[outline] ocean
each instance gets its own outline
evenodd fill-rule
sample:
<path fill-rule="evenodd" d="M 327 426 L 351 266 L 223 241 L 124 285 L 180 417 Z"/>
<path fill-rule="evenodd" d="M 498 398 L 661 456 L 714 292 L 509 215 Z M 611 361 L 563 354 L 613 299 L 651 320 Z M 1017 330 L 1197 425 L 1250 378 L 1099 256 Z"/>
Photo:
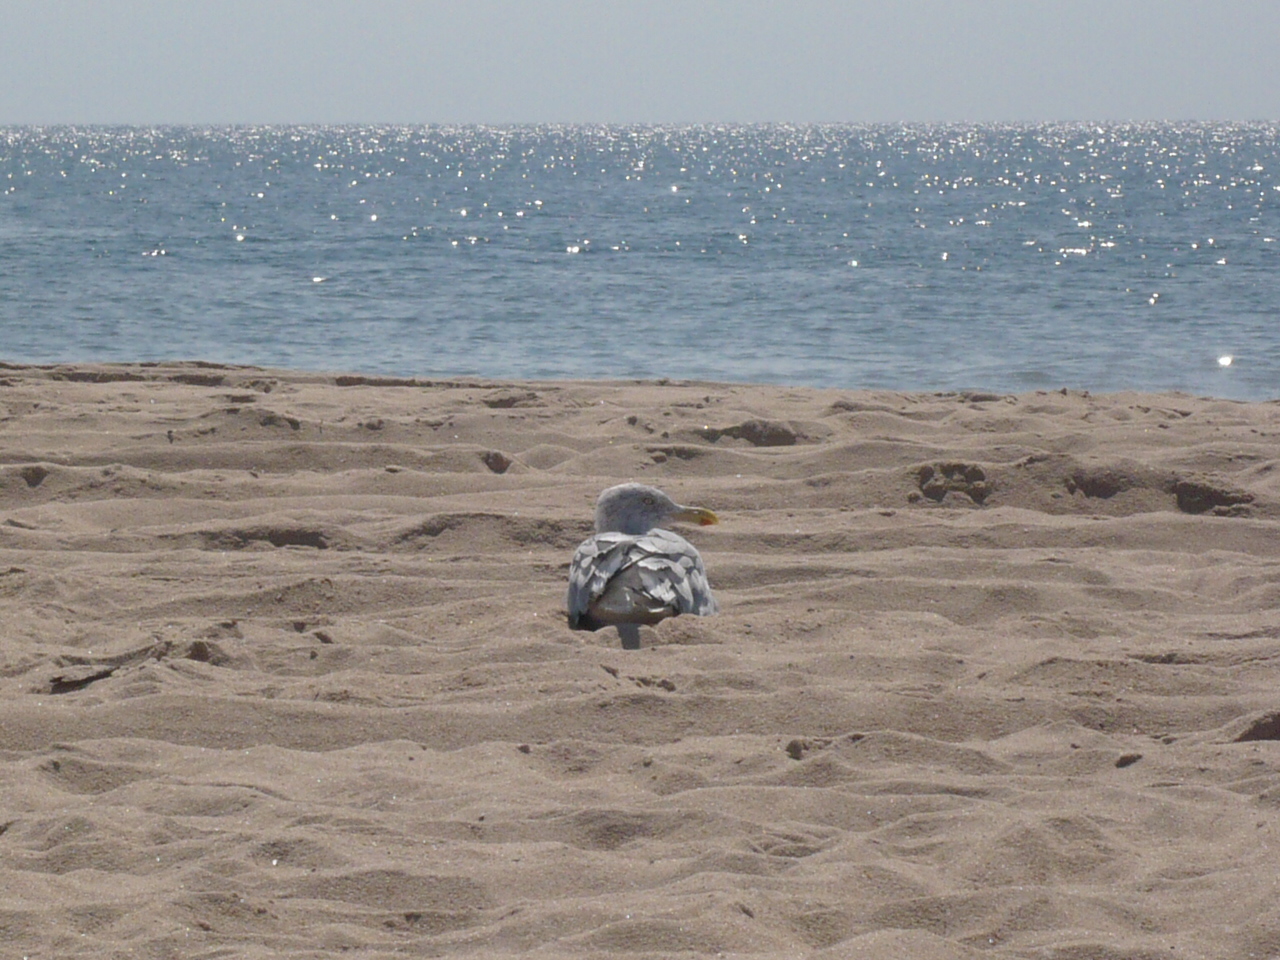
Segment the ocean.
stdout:
<path fill-rule="evenodd" d="M 1251 400 L 1280 397 L 1280 126 L 1264 123 L 929 125 L 457 126 L 0 128 L 0 360 L 15 363 L 181 359 L 415 377 L 702 379 L 917 391 L 1172 390 Z"/>

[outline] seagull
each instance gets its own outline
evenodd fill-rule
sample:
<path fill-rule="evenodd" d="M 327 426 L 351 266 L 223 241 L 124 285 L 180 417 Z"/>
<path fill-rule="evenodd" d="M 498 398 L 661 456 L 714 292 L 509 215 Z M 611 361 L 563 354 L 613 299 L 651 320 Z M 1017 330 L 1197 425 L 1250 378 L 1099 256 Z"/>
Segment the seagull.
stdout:
<path fill-rule="evenodd" d="M 578 547 L 571 561 L 567 602 L 570 629 L 593 631 L 615 625 L 624 649 L 640 649 L 640 625 L 653 625 L 666 618 L 688 613 L 705 617 L 719 612 L 700 555 L 691 543 L 661 525 L 672 520 L 708 525 L 719 524 L 719 518 L 709 509 L 681 506 L 657 488 L 637 483 L 626 483 L 603 490 L 596 503 L 595 533 Z"/>

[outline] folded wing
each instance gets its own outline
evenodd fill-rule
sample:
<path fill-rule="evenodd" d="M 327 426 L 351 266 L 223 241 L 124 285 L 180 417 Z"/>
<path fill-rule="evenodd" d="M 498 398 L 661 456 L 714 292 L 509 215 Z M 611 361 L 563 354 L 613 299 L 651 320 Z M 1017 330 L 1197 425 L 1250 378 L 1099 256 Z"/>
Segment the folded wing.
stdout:
<path fill-rule="evenodd" d="M 682 614 L 712 615 L 718 608 L 709 586 L 703 562 L 695 547 L 679 535 L 660 528 L 639 536 L 610 532 L 597 534 L 582 543 L 575 553 L 570 567 L 568 598 L 569 627 L 589 631 L 620 624 L 654 624 L 665 618 Z"/>

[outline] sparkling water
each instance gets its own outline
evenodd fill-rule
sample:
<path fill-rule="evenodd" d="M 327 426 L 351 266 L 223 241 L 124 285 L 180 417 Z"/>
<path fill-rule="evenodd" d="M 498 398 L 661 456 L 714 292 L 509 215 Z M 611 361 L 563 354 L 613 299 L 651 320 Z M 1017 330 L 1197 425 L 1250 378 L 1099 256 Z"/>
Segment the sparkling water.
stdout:
<path fill-rule="evenodd" d="M 1280 127 L 1268 124 L 475 127 L 0 128 L 0 361 L 30 362 L 188 359 L 421 377 L 468 375 L 510 378 L 689 378 L 904 390 L 1175 389 L 1249 400 L 1280 396 Z"/>

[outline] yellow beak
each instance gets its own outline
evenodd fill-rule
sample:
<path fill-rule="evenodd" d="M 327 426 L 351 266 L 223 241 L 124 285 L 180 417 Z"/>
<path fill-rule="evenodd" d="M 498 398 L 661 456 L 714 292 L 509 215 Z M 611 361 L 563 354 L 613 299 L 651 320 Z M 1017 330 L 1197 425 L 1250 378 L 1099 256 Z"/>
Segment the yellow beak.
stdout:
<path fill-rule="evenodd" d="M 718 516 L 711 510 L 698 507 L 685 507 L 671 515 L 674 520 L 697 524 L 701 526 L 715 525 L 720 522 Z"/>

